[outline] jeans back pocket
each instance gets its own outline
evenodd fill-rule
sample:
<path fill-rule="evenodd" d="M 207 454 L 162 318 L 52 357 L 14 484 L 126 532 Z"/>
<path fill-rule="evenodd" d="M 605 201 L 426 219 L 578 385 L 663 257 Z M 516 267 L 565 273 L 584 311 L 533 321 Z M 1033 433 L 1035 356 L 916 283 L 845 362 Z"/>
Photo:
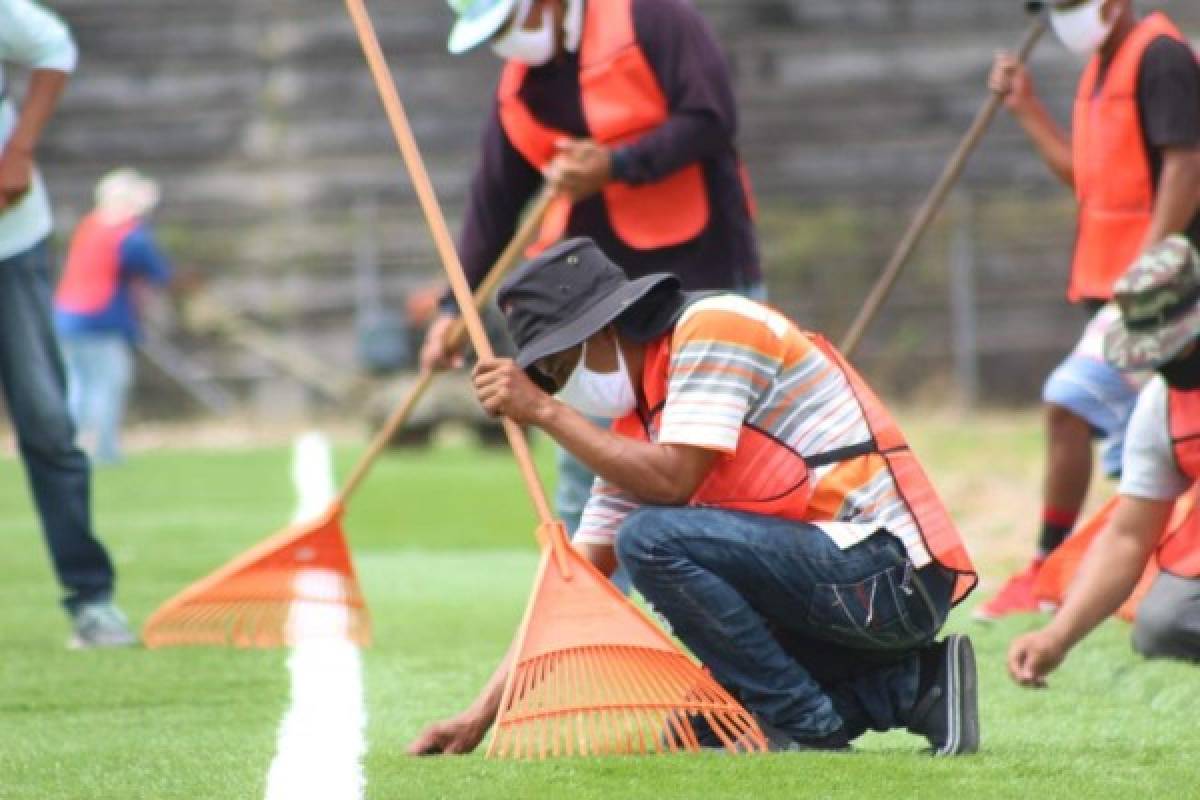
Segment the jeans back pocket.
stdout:
<path fill-rule="evenodd" d="M 931 633 L 910 619 L 910 609 L 925 604 L 914 585 L 914 567 L 906 559 L 903 563 L 880 571 L 861 581 L 842 584 L 816 584 L 808 619 L 812 635 L 847 646 L 868 649 L 906 649 L 927 641 Z"/>

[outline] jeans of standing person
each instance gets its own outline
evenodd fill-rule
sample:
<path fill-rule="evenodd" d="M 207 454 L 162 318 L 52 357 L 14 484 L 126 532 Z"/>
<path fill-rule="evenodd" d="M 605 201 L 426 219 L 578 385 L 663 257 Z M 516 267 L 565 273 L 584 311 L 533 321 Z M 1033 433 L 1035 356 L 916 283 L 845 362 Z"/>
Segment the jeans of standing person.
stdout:
<path fill-rule="evenodd" d="M 555 504 L 558 517 L 563 521 L 569 535 L 573 536 L 578 529 L 595 478 L 595 474 L 565 449 L 557 446 L 557 486 L 555 494 Z M 767 291 L 764 283 L 757 283 L 732 291 L 755 301 L 764 303 L 767 299 Z M 612 578 L 614 584 L 627 595 L 629 588 L 629 579 L 620 569 Z M 588 417 L 592 422 L 601 428 L 608 428 L 612 420 L 598 417 Z"/>
<path fill-rule="evenodd" d="M 71 415 L 81 436 L 94 439 L 93 461 L 102 464 L 118 462 L 121 458 L 119 438 L 128 392 L 134 376 L 134 360 L 129 340 L 121 333 L 95 333 L 63 336 L 61 342 L 68 377 L 68 404 Z"/>
<path fill-rule="evenodd" d="M 882 731 L 904 726 L 918 696 L 919 648 L 932 642 L 949 610 L 954 578 L 938 565 L 915 571 L 900 540 L 883 530 L 843 551 L 823 532 L 810 524 L 746 513 L 695 507 L 647 507 L 634 512 L 620 528 L 616 542 L 617 556 L 638 590 L 669 623 L 673 631 L 729 691 L 763 719 L 796 739 L 824 737 L 842 728 L 851 740 L 869 729 Z"/>
<path fill-rule="evenodd" d="M 110 601 L 114 587 L 114 572 L 109 556 L 92 531 L 90 500 L 90 470 L 86 455 L 75 445 L 75 431 L 67 408 L 64 370 L 51 322 L 50 250 L 47 239 L 29 250 L 0 261 L 0 380 L 16 434 L 20 453 L 58 579 L 66 591 L 64 604 L 71 613 L 82 604 Z"/>

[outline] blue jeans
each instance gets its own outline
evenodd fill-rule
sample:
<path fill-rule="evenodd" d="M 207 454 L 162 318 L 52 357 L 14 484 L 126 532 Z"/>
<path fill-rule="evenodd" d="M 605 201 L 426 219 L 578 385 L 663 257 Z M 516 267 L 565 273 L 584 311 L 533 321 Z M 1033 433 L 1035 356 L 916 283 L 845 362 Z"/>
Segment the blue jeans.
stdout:
<path fill-rule="evenodd" d="M 79 433 L 95 437 L 94 460 L 98 463 L 113 463 L 121 459 L 119 438 L 128 392 L 134 376 L 134 362 L 131 345 L 126 337 L 119 333 L 66 334 L 60 339 L 68 376 L 68 407 Z"/>
<path fill-rule="evenodd" d="M 638 590 L 670 624 L 673 631 L 711 671 L 714 677 L 750 710 L 797 740 L 826 736 L 842 728 L 851 740 L 869 729 L 886 730 L 904 726 L 917 697 L 919 670 L 918 649 L 932 642 L 949 611 L 953 582 L 950 574 L 936 565 L 916 572 L 899 540 L 883 531 L 844 551 L 813 525 L 746 513 L 691 507 L 646 507 L 632 514 L 621 527 L 616 542 L 617 556 Z"/>
<path fill-rule="evenodd" d="M 0 380 L 17 438 L 20 453 L 58 579 L 67 592 L 64 603 L 70 612 L 84 603 L 110 600 L 114 582 L 114 571 L 108 555 L 92 531 L 90 503 L 90 473 L 87 458 L 75 444 L 75 431 L 67 408 L 64 372 L 52 325 L 48 239 L 25 252 L 0 261 Z"/>

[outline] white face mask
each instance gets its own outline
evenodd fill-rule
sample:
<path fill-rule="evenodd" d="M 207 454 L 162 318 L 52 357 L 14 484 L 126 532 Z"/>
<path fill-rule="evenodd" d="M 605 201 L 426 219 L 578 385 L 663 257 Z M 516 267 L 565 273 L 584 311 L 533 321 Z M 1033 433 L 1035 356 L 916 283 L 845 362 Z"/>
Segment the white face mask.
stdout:
<path fill-rule="evenodd" d="M 608 418 L 621 418 L 636 409 L 637 401 L 632 382 L 619 344 L 614 342 L 619 366 L 615 372 L 601 373 L 588 368 L 586 364 L 587 345 L 586 341 L 579 362 L 555 397 L 586 415 Z"/>
<path fill-rule="evenodd" d="M 1067 48 L 1078 55 L 1090 56 L 1104 44 L 1112 30 L 1115 21 L 1107 22 L 1101 17 L 1101 7 L 1104 0 L 1089 0 L 1080 6 L 1063 11 L 1051 10 L 1050 17 L 1055 33 Z"/>
<path fill-rule="evenodd" d="M 508 32 L 494 40 L 491 44 L 492 51 L 502 59 L 517 61 L 531 67 L 541 66 L 549 62 L 555 55 L 557 44 L 552 11 L 544 6 L 540 26 L 534 30 L 526 30 L 522 27 L 529 13 L 533 0 L 521 0 L 513 16 L 513 22 Z"/>

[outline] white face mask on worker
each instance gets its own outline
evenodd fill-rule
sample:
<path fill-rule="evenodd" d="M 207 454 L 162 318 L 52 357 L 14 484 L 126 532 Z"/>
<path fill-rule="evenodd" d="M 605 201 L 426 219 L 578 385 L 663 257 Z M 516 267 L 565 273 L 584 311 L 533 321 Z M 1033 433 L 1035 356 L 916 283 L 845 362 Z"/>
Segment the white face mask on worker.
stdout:
<path fill-rule="evenodd" d="M 1051 10 L 1050 17 L 1055 33 L 1067 48 L 1078 55 L 1089 56 L 1099 49 L 1107 39 L 1112 30 L 1114 22 L 1104 21 L 1101 11 L 1104 0 L 1088 0 L 1082 4 L 1064 11 Z"/>
<path fill-rule="evenodd" d="M 555 55 L 557 42 L 553 15 L 549 7 L 543 7 L 541 22 L 538 28 L 529 31 L 522 27 L 532 7 L 533 0 L 521 0 L 518 4 L 509 30 L 490 44 L 493 52 L 502 59 L 517 61 L 531 67 L 541 66 L 549 62 Z"/>
<path fill-rule="evenodd" d="M 631 378 L 619 344 L 614 340 L 618 364 L 616 372 L 600 373 L 586 366 L 587 346 L 585 341 L 579 362 L 555 397 L 586 415 L 608 418 L 621 418 L 636 409 L 637 402 Z"/>

